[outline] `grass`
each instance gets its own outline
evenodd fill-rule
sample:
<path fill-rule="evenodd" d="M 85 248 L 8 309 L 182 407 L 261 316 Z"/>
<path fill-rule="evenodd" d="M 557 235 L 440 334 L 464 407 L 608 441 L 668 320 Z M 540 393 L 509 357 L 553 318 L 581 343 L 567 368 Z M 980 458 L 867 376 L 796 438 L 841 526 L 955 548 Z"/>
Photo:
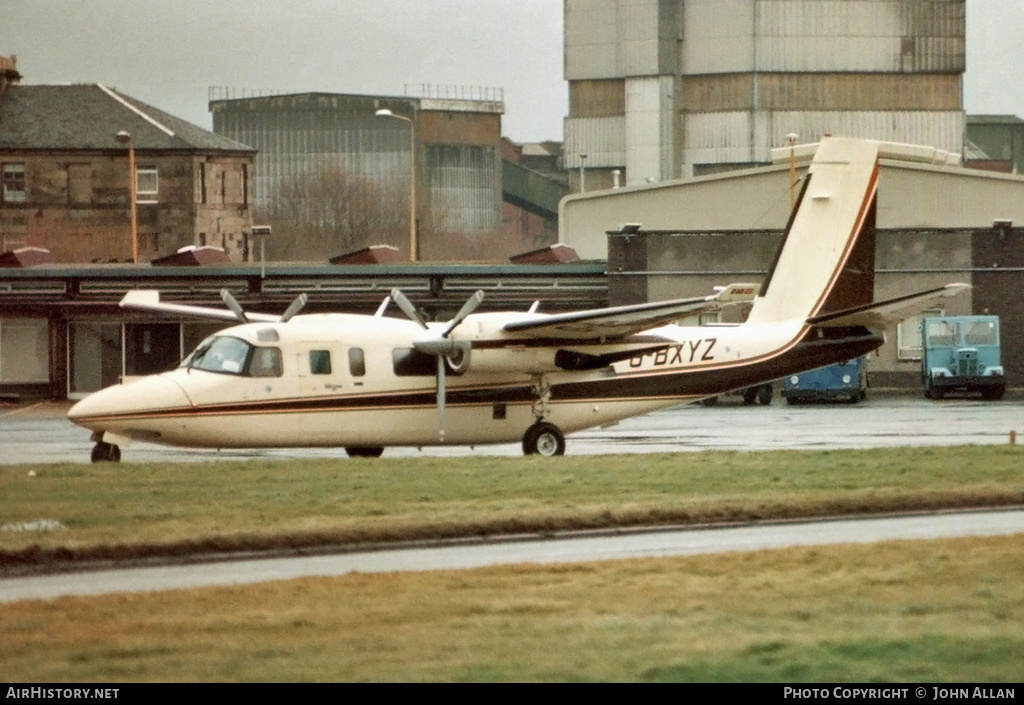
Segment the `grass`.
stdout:
<path fill-rule="evenodd" d="M 142 681 L 497 681 L 1020 682 L 1024 675 L 1024 561 L 1019 560 L 1019 536 L 805 548 L 666 559 L 647 559 L 572 565 L 499 567 L 466 571 L 352 575 L 223 588 L 19 602 L 0 606 L 0 657 L 4 680 L 27 682 Z"/>
<path fill-rule="evenodd" d="M 27 465 L 0 467 L 0 565 L 66 558 L 93 558 L 231 550 L 613 526 L 717 521 L 1024 503 L 1024 479 L 1019 470 L 1024 451 L 1012 446 L 955 447 L 828 451 L 730 452 L 555 458 L 437 458 L 172 464 Z"/>

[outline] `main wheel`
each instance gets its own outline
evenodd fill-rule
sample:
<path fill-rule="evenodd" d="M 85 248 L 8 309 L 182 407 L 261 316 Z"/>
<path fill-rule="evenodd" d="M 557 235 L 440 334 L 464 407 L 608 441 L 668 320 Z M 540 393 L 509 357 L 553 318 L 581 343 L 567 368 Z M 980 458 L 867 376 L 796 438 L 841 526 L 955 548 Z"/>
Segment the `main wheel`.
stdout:
<path fill-rule="evenodd" d="M 528 428 L 523 437 L 522 442 L 524 455 L 536 454 L 547 457 L 564 455 L 565 443 L 564 435 L 557 426 L 546 422 L 538 422 Z"/>
<path fill-rule="evenodd" d="M 760 386 L 757 390 L 756 398 L 758 403 L 766 406 L 771 404 L 773 396 L 773 388 L 771 384 L 766 384 Z"/>
<path fill-rule="evenodd" d="M 95 445 L 91 452 L 91 462 L 95 463 L 100 462 L 120 462 L 121 456 L 119 446 L 100 441 Z"/>
<path fill-rule="evenodd" d="M 384 450 L 384 447 L 346 447 L 345 450 L 349 457 L 377 458 L 381 456 Z"/>

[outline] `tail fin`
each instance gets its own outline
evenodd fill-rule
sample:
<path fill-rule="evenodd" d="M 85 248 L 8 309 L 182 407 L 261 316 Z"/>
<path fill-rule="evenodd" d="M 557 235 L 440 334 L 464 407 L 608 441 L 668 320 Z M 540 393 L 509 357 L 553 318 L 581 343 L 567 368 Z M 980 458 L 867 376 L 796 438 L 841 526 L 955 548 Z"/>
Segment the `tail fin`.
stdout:
<path fill-rule="evenodd" d="M 879 142 L 829 137 L 821 142 L 812 161 L 799 199 L 790 219 L 781 246 L 748 318 L 749 322 L 768 323 L 806 319 L 871 303 L 874 295 L 875 237 Z"/>

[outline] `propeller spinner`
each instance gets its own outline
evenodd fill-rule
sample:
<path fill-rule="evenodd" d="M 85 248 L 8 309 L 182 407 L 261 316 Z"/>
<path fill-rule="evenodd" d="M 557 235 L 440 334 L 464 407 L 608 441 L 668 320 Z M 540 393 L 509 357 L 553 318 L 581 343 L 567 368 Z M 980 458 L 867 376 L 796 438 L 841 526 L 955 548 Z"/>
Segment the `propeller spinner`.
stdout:
<path fill-rule="evenodd" d="M 483 300 L 485 292 L 478 290 L 468 299 L 453 319 L 450 320 L 443 330 L 431 329 L 423 319 L 410 300 L 399 289 L 392 289 L 391 298 L 408 317 L 419 324 L 426 332 L 417 337 L 413 342 L 413 347 L 422 352 L 434 355 L 437 360 L 437 383 L 438 432 L 440 440 L 444 440 L 445 426 L 446 382 L 447 370 L 446 357 L 455 356 L 464 360 L 469 354 L 471 347 L 470 341 L 455 341 L 449 336 L 469 315 L 473 313 Z"/>

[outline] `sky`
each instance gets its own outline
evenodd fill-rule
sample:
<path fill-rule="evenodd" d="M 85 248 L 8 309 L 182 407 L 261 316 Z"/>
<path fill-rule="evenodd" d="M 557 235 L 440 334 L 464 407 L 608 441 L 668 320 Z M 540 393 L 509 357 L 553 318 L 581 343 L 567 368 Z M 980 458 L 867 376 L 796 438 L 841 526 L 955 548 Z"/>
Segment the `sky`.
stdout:
<path fill-rule="evenodd" d="M 207 106 L 208 87 L 283 93 L 314 91 L 379 95 L 404 95 L 408 84 L 417 96 L 420 85 L 501 88 L 504 92 L 503 133 L 517 142 L 561 140 L 567 107 L 567 86 L 563 77 L 562 0 L 0 0 L 0 56 L 16 55 L 24 83 L 102 83 L 208 129 L 212 122 Z M 967 71 L 964 78 L 964 106 L 969 114 L 1024 114 L 1024 0 L 967 0 Z"/>

